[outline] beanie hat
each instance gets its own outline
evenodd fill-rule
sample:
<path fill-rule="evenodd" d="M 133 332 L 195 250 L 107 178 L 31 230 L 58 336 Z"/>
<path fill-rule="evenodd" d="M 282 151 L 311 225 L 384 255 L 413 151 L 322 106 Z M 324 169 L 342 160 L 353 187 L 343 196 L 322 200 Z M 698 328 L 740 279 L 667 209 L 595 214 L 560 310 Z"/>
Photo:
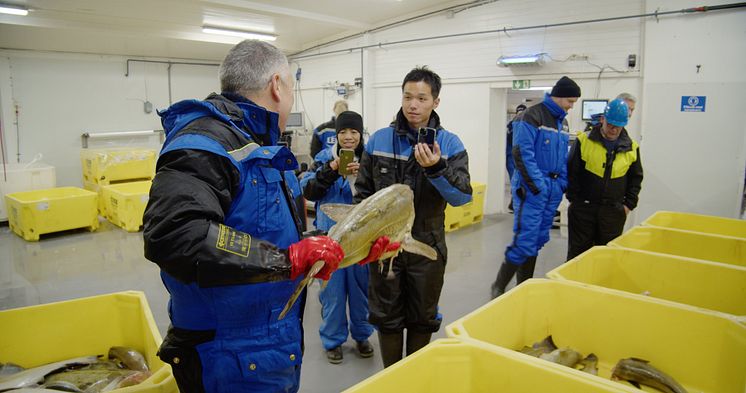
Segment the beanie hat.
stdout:
<path fill-rule="evenodd" d="M 336 121 L 336 132 L 338 133 L 342 130 L 347 128 L 357 130 L 362 136 L 363 130 L 363 122 L 362 118 L 358 113 L 351 111 L 344 111 L 337 116 Z"/>
<path fill-rule="evenodd" d="M 565 97 L 581 97 L 581 89 L 573 80 L 564 75 L 560 80 L 557 81 L 550 94 L 551 96 L 560 98 Z"/>

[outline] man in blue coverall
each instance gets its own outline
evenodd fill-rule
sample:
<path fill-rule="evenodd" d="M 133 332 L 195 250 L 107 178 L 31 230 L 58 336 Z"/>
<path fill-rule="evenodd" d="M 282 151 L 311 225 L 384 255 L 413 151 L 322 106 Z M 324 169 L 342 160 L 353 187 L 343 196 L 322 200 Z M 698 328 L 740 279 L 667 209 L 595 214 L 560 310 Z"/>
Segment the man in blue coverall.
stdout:
<path fill-rule="evenodd" d="M 564 76 L 555 85 L 550 93 L 546 94 L 542 103 L 528 108 L 513 121 L 513 156 L 515 163 L 515 171 L 511 180 L 511 187 L 514 209 L 514 234 L 513 241 L 505 250 L 505 259 L 500 268 L 495 281 L 492 285 L 491 292 L 493 299 L 504 293 L 507 285 L 514 275 L 518 284 L 532 277 L 539 250 L 549 241 L 549 232 L 558 206 L 567 187 L 567 162 L 569 131 L 565 117 L 581 94 L 581 88 L 571 79 Z"/>
<path fill-rule="evenodd" d="M 527 107 L 523 104 L 519 104 L 516 108 L 516 114 L 511 121 L 507 124 L 506 141 L 506 168 L 509 175 L 509 179 L 512 179 L 513 174 L 515 165 L 512 154 L 513 140 L 513 122 L 517 119 L 518 115 L 524 111 Z M 513 202 L 512 197 L 508 207 L 509 211 L 513 211 Z"/>
<path fill-rule="evenodd" d="M 144 218 L 145 257 L 159 265 L 163 282 L 170 295 L 168 308 L 171 325 L 158 353 L 161 359 L 170 364 L 181 392 L 297 392 L 299 387 L 303 332 L 301 324 L 304 301 L 297 302 L 282 321 L 277 318 L 297 283 L 317 261 L 324 261 L 324 267 L 314 276 L 327 280 L 345 254 L 338 243 L 324 236 L 301 239 L 300 221 L 293 200 L 301 195 L 292 171 L 298 164 L 291 152 L 277 143 L 293 103 L 293 81 L 285 54 L 263 41 L 245 40 L 231 49 L 220 68 L 221 94 L 210 94 L 205 100 L 184 100 L 159 113 L 167 136 L 159 158 Z"/>

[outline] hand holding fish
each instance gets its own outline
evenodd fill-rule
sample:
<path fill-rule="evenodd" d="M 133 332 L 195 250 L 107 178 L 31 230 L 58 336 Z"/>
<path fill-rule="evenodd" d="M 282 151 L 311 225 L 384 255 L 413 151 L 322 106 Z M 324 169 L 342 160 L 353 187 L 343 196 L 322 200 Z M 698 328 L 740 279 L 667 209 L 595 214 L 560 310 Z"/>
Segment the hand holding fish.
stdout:
<path fill-rule="evenodd" d="M 318 272 L 314 272 L 313 277 L 324 280 L 328 280 L 333 272 L 337 269 L 344 256 L 344 252 L 339 244 L 334 240 L 326 236 L 313 236 L 302 240 L 291 245 L 288 250 L 289 258 L 291 262 L 291 274 L 290 278 L 293 279 L 310 271 L 315 264 L 319 261 L 323 261 L 323 266 Z"/>
<path fill-rule="evenodd" d="M 398 250 L 401 246 L 401 242 L 391 242 L 388 236 L 382 236 L 377 238 L 373 245 L 371 246 L 370 251 L 367 257 L 359 262 L 357 263 L 360 265 L 364 265 L 368 263 L 378 261 L 384 254 L 394 252 Z"/>

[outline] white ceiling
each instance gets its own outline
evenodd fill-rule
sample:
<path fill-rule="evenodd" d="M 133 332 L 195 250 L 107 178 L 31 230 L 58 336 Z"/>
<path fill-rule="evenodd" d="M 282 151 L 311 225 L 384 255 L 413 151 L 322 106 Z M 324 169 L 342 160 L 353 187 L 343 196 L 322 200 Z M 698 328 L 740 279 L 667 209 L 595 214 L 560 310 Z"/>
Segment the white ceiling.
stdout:
<path fill-rule="evenodd" d="M 274 44 L 288 53 L 293 53 L 325 40 L 367 30 L 386 23 L 468 1 L 417 0 L 191 0 L 0 0 L 0 4 L 24 6 L 31 10 L 28 16 L 20 16 L 0 14 L 0 48 L 179 58 L 222 60 L 229 47 L 241 39 L 202 33 L 201 26 L 207 24 L 257 31 L 266 30 L 279 36 Z"/>

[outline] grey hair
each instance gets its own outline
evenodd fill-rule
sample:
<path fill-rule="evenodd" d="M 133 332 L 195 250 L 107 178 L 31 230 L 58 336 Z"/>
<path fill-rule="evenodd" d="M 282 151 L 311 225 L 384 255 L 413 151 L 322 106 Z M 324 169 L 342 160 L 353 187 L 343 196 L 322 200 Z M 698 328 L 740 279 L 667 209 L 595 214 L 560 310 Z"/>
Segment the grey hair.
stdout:
<path fill-rule="evenodd" d="M 624 93 L 620 93 L 616 98 L 617 99 L 622 99 L 626 101 L 631 101 L 635 103 L 638 101 L 636 97 L 629 93 L 623 92 Z"/>
<path fill-rule="evenodd" d="M 289 73 L 289 66 L 287 58 L 278 48 L 266 42 L 258 40 L 244 40 L 233 47 L 228 53 L 220 67 L 219 73 L 222 92 L 246 93 L 259 91 L 265 88 L 274 73 Z"/>

